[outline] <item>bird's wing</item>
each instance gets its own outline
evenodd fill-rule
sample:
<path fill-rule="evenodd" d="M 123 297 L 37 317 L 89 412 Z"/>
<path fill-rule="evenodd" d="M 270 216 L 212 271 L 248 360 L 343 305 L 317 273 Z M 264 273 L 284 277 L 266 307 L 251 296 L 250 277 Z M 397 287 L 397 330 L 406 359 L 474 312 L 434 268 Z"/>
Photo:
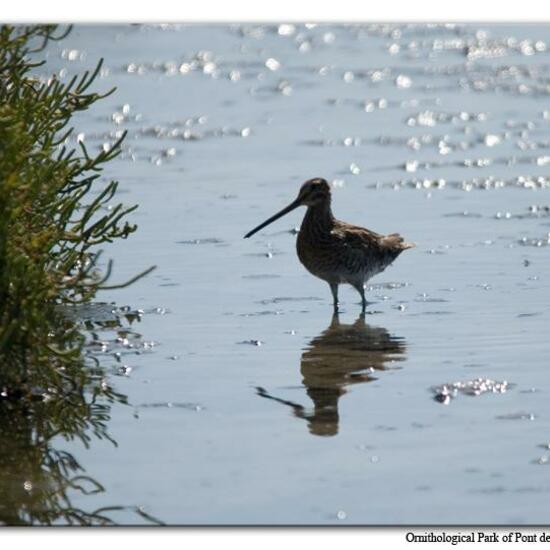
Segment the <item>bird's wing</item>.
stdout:
<path fill-rule="evenodd" d="M 351 271 L 359 271 L 363 269 L 365 265 L 372 264 L 376 258 L 384 255 L 382 246 L 383 236 L 367 229 L 347 224 L 342 224 L 336 226 L 331 233 L 341 248 L 341 256 Z"/>
<path fill-rule="evenodd" d="M 332 235 L 338 239 L 342 245 L 349 249 L 363 251 L 369 250 L 378 251 L 383 244 L 385 238 L 384 236 L 364 228 L 347 224 L 343 224 L 335 227 L 332 231 Z"/>
<path fill-rule="evenodd" d="M 368 229 L 347 224 L 343 224 L 335 227 L 332 232 L 333 236 L 338 240 L 352 262 L 363 265 L 372 263 L 389 263 L 405 249 L 410 248 L 415 245 L 405 243 L 402 236 L 396 233 L 388 235 L 382 235 Z"/>

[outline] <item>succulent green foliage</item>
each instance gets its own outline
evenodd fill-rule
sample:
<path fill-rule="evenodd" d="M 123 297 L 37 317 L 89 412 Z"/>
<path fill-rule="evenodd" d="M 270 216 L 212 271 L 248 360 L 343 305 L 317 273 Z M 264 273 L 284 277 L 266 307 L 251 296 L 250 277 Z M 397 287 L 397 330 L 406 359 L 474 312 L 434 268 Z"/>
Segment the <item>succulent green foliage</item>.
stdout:
<path fill-rule="evenodd" d="M 102 183 L 100 178 L 104 165 L 119 154 L 123 136 L 107 150 L 92 156 L 82 143 L 75 149 L 67 146 L 72 115 L 85 110 L 114 90 L 102 95 L 90 90 L 101 68 L 101 61 L 92 72 L 64 83 L 54 75 L 47 80 L 36 77 L 36 68 L 43 63 L 33 61 L 50 41 L 62 39 L 68 32 L 51 25 L 18 26 L 2 25 L 0 29 L 0 433 L 5 447 L 0 460 L 0 523 L 17 524 L 88 523 L 110 523 L 104 511 L 90 514 L 73 508 L 67 495 L 83 481 L 98 491 L 102 486 L 82 474 L 80 466 L 72 456 L 52 448 L 52 438 L 79 439 L 87 446 L 92 436 L 109 439 L 106 429 L 111 403 L 126 401 L 107 384 L 98 361 L 87 353 L 81 324 L 67 318 L 63 309 L 91 300 L 111 275 L 111 261 L 102 275 L 99 269 L 100 247 L 117 239 L 125 239 L 137 229 L 125 219 L 137 206 L 112 205 L 118 182 Z M 146 274 L 148 270 L 125 284 Z"/>
<path fill-rule="evenodd" d="M 82 142 L 77 150 L 64 146 L 72 130 L 69 126 L 74 112 L 85 110 L 104 96 L 89 90 L 100 70 L 101 61 L 93 72 L 63 83 L 54 76 L 45 81 L 33 76 L 32 70 L 40 63 L 32 63 L 31 56 L 42 50 L 49 41 L 64 37 L 66 33 L 58 33 L 55 26 L 16 27 L 5 25 L 0 28 L 0 359 L 12 352 L 36 353 L 47 352 L 66 354 L 81 347 L 79 338 L 56 340 L 49 330 L 43 331 L 45 319 L 51 319 L 52 314 L 47 312 L 57 304 L 73 304 L 89 301 L 105 283 L 111 272 L 110 261 L 103 276 L 98 269 L 101 246 L 120 238 L 126 239 L 137 227 L 124 220 L 137 206 L 110 205 L 118 188 L 118 182 L 102 184 L 99 180 L 104 165 L 119 154 L 123 136 L 108 150 L 91 156 Z M 6 373 L 0 372 L 0 383 Z"/>

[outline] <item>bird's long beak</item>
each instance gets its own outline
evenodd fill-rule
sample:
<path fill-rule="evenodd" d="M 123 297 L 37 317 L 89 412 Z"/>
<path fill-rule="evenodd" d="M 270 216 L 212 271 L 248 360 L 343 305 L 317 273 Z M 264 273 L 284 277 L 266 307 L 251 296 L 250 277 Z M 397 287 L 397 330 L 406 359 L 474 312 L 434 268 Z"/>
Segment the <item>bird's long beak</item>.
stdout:
<path fill-rule="evenodd" d="M 244 238 L 248 238 L 257 232 L 286 214 L 303 204 L 300 197 L 294 201 L 286 207 L 271 217 L 269 218 L 252 230 L 245 235 Z"/>

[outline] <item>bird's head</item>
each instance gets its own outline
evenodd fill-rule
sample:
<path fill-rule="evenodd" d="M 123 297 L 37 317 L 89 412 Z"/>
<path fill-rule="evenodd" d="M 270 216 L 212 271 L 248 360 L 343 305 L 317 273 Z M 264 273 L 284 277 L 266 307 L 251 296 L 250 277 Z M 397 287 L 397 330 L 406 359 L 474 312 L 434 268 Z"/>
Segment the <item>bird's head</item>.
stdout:
<path fill-rule="evenodd" d="M 293 210 L 300 206 L 306 206 L 310 207 L 330 201 L 330 187 L 326 180 L 322 178 L 314 178 L 305 182 L 301 187 L 297 198 L 289 205 L 268 219 L 245 235 L 245 238 L 248 238 L 266 226 Z"/>
<path fill-rule="evenodd" d="M 331 196 L 330 187 L 327 181 L 322 178 L 314 178 L 306 181 L 301 187 L 298 196 L 297 201 L 299 201 L 301 205 L 312 206 L 323 203 L 329 200 Z"/>

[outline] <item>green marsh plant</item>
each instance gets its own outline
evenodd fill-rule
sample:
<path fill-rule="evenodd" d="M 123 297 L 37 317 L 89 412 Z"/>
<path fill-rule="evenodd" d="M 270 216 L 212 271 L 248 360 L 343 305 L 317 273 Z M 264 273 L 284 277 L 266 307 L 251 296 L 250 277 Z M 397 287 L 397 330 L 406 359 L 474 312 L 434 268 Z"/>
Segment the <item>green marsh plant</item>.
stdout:
<path fill-rule="evenodd" d="M 56 76 L 37 77 L 37 68 L 44 63 L 35 60 L 50 42 L 63 39 L 69 31 L 50 25 L 14 26 L 3 24 L 0 28 L 0 434 L 10 439 L 0 464 L 0 494 L 5 495 L 0 506 L 0 522 L 10 524 L 109 523 L 104 514 L 76 511 L 67 505 L 66 490 L 79 486 L 77 471 L 81 468 L 72 456 L 53 450 L 51 440 L 60 436 L 67 440 L 78 438 L 88 446 L 91 434 L 105 439 L 110 402 L 126 400 L 124 396 L 116 393 L 98 372 L 97 359 L 88 354 L 81 324 L 67 317 L 63 310 L 92 300 L 100 288 L 108 288 L 112 265 L 110 261 L 100 270 L 101 248 L 117 239 L 126 239 L 137 227 L 125 220 L 137 206 L 113 205 L 118 182 L 103 183 L 100 178 L 105 165 L 120 153 L 123 136 L 108 149 L 92 155 L 82 142 L 69 146 L 72 133 L 71 121 L 74 114 L 85 110 L 115 90 L 100 94 L 91 89 L 100 72 L 101 62 L 92 70 L 65 82 Z M 121 286 L 128 284 L 151 271 L 147 270 Z M 17 503 L 6 500 L 8 493 L 16 497 Z"/>

